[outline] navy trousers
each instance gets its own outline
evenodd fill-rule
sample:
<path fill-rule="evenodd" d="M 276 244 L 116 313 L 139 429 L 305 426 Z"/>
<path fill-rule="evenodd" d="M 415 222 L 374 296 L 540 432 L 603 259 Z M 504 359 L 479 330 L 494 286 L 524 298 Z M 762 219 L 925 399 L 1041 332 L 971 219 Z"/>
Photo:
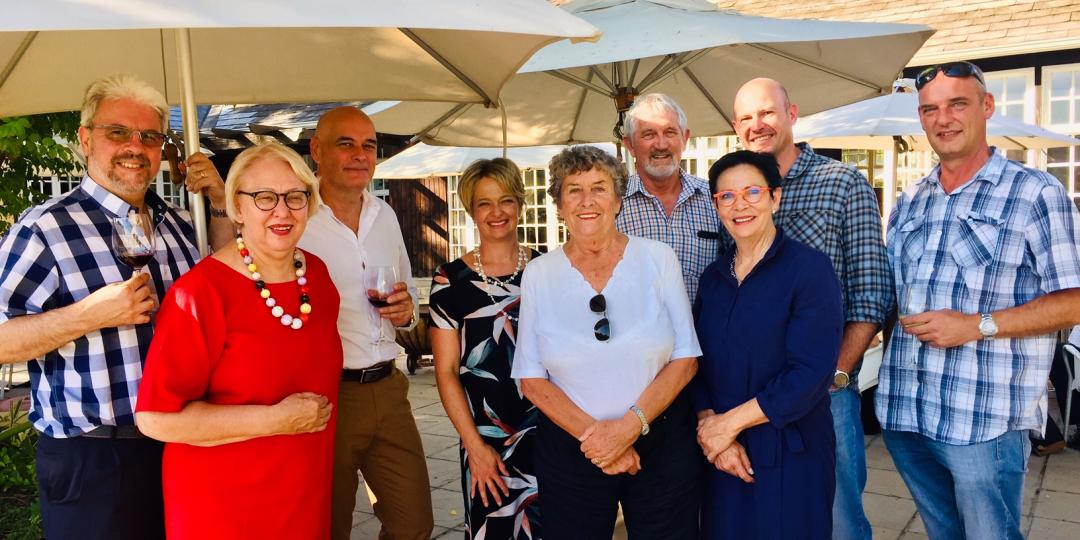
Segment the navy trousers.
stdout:
<path fill-rule="evenodd" d="M 82 540 L 148 540 L 165 538 L 161 474 L 163 443 L 149 439 L 110 439 L 75 437 L 66 439 L 52 438 L 41 434 L 36 449 L 36 465 L 42 522 L 45 535 L 49 540 L 77 539 Z"/>

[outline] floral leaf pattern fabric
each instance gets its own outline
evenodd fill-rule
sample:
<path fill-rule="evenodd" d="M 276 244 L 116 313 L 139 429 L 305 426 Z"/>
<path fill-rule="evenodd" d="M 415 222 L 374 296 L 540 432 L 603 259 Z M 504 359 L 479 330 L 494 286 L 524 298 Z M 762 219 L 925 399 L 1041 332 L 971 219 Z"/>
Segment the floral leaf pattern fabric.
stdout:
<path fill-rule="evenodd" d="M 469 498 L 470 475 L 467 451 L 460 446 L 462 489 L 466 510 L 466 538 L 492 540 L 534 540 L 542 538 L 537 483 L 533 462 L 535 430 L 539 416 L 538 409 L 522 396 L 519 385 L 510 375 L 516 342 L 517 317 L 520 300 L 520 274 L 504 286 L 486 284 L 476 272 L 459 259 L 439 267 L 435 272 L 430 299 L 430 311 L 433 323 L 438 328 L 458 331 L 461 345 L 459 376 L 476 426 L 485 443 L 500 453 L 509 473 L 503 480 L 511 492 L 500 505 L 489 499 L 489 506 L 484 506 L 478 493 Z M 540 256 L 534 250 L 532 257 Z"/>

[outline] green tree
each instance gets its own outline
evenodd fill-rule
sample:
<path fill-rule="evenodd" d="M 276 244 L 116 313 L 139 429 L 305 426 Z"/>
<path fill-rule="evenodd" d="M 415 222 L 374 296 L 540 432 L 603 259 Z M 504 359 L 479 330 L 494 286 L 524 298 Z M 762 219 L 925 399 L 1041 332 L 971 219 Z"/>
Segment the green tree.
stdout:
<path fill-rule="evenodd" d="M 79 117 L 78 112 L 64 112 L 18 117 L 0 118 L 0 234 L 4 233 L 13 221 L 25 209 L 46 199 L 46 194 L 30 187 L 28 180 L 47 170 L 57 174 L 68 174 L 80 167 L 78 161 L 67 147 L 57 142 L 57 138 L 76 142 Z"/>

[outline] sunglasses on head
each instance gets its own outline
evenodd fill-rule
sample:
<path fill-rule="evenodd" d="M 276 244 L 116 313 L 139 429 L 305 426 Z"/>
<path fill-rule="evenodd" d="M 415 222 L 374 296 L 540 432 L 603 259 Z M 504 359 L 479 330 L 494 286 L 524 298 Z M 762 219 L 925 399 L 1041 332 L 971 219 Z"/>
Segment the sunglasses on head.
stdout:
<path fill-rule="evenodd" d="M 606 316 L 606 299 L 603 294 L 597 294 L 589 300 L 589 307 L 592 312 L 602 315 L 602 318 L 594 325 L 594 335 L 596 339 L 603 342 L 609 340 L 611 336 L 609 320 Z"/>
<path fill-rule="evenodd" d="M 919 72 L 915 80 L 916 89 L 921 90 L 926 84 L 935 79 L 938 73 L 944 73 L 946 76 L 954 78 L 975 77 L 985 87 L 985 80 L 982 71 L 978 67 L 971 63 L 964 61 L 958 61 L 929 67 Z"/>

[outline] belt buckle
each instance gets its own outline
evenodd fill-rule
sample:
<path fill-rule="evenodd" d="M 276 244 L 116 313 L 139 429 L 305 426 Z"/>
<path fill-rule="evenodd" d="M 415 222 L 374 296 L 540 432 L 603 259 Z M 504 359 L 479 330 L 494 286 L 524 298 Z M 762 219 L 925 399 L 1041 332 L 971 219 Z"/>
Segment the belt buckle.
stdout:
<path fill-rule="evenodd" d="M 366 368 L 361 371 L 361 384 L 371 382 L 378 379 L 381 373 L 385 366 L 375 366 L 373 367 Z"/>

